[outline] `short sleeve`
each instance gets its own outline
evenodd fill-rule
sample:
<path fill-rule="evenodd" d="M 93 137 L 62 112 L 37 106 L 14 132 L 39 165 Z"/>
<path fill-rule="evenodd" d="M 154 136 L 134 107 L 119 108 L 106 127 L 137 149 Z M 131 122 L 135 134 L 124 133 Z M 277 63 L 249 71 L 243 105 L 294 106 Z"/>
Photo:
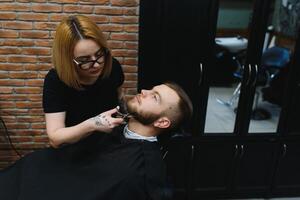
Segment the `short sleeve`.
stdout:
<path fill-rule="evenodd" d="M 121 65 L 117 59 L 113 58 L 112 61 L 112 69 L 110 79 L 111 77 L 112 82 L 116 84 L 117 87 L 119 87 L 123 84 L 124 80 L 124 75 Z"/>
<path fill-rule="evenodd" d="M 66 87 L 62 81 L 59 78 L 55 70 L 51 69 L 45 77 L 44 81 L 43 94 L 43 108 L 45 113 L 50 113 L 61 112 L 66 111 L 66 102 L 64 98 L 64 87 Z"/>

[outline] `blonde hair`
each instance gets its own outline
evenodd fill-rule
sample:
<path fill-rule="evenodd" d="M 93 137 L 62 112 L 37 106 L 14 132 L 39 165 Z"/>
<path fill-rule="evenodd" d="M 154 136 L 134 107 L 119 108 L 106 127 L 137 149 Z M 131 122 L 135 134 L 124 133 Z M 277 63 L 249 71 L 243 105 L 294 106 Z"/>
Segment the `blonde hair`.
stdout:
<path fill-rule="evenodd" d="M 104 68 L 100 78 L 105 78 L 109 76 L 111 72 L 112 64 L 112 57 L 107 45 L 105 37 L 96 23 L 89 18 L 85 16 L 79 15 L 75 15 L 63 19 L 61 23 L 57 27 L 53 44 L 52 53 L 52 61 L 55 68 L 60 79 L 67 85 L 73 88 L 78 89 L 82 89 L 80 82 L 78 73 L 78 69 L 75 63 L 73 62 L 74 56 L 73 54 L 75 46 L 79 40 L 84 39 L 91 39 L 97 43 L 100 47 L 108 50 L 106 55 Z"/>

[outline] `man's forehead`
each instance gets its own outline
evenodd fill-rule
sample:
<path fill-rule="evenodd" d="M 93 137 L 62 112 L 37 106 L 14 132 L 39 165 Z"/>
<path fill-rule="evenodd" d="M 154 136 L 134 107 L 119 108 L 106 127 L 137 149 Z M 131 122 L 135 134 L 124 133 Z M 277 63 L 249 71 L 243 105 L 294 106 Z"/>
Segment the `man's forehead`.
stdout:
<path fill-rule="evenodd" d="M 164 100 L 169 99 L 173 99 L 177 97 L 178 97 L 179 100 L 179 98 L 178 94 L 171 88 L 164 84 L 160 84 L 162 85 L 158 85 L 152 88 L 152 90 L 158 93 L 159 93 L 159 94 Z"/>

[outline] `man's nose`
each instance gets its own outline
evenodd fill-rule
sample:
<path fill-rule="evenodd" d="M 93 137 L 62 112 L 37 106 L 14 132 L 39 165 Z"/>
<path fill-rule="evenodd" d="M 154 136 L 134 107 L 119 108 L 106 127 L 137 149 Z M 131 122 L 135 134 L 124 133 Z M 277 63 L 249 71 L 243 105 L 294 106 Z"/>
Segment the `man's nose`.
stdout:
<path fill-rule="evenodd" d="M 142 97 L 143 96 L 148 96 L 146 95 L 150 92 L 147 90 L 142 89 L 141 92 Z"/>

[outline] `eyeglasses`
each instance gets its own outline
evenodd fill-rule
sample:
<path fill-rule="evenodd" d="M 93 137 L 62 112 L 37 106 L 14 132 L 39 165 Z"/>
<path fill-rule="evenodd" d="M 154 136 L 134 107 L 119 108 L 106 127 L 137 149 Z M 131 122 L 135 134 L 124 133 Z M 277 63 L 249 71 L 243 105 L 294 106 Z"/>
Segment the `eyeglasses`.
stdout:
<path fill-rule="evenodd" d="M 79 60 L 81 59 L 85 59 L 86 57 L 81 58 L 77 58 L 73 59 L 74 63 L 80 68 L 83 70 L 86 70 L 91 68 L 95 65 L 96 61 L 100 66 L 103 66 L 105 62 L 105 59 L 108 53 L 108 51 L 105 47 L 105 49 L 101 49 L 96 52 L 96 55 L 98 55 L 95 60 Z"/>

